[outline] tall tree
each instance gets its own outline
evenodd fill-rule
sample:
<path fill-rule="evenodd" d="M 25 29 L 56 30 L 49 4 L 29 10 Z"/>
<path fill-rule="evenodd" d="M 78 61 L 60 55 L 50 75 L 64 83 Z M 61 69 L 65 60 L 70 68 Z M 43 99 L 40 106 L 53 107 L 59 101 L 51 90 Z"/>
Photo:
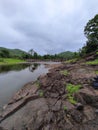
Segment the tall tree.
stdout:
<path fill-rule="evenodd" d="M 85 52 L 88 53 L 95 51 L 98 49 L 98 13 L 93 19 L 89 20 L 89 21 L 85 27 L 84 32 L 84 33 L 88 40 L 87 41 L 85 48 L 86 49 Z"/>

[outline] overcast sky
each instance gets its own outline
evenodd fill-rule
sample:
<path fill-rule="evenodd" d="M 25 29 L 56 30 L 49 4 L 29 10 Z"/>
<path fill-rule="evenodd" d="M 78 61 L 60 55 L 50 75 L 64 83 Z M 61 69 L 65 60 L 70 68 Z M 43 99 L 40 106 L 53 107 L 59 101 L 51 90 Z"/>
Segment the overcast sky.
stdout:
<path fill-rule="evenodd" d="M 27 51 L 32 48 L 40 54 L 45 54 L 50 53 L 48 54 L 58 53 L 64 51 L 76 51 L 84 45 L 86 41 L 86 39 L 84 35 L 84 27 L 88 21 L 88 20 L 92 18 L 97 14 L 98 14 L 98 0 L 0 0 L 0 46 L 10 48 L 18 48 Z"/>

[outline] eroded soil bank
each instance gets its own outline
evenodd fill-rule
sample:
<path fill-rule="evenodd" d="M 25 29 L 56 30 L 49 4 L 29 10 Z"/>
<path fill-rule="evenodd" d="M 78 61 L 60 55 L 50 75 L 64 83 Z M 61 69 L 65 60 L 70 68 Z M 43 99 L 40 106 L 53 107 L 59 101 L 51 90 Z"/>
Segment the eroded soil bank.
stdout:
<path fill-rule="evenodd" d="M 90 66 L 79 62 L 71 64 L 72 63 L 65 64 L 61 64 L 57 66 L 50 66 L 52 67 L 50 71 L 46 75 L 42 76 L 40 76 L 36 82 L 27 84 L 18 92 L 16 94 L 13 98 L 4 109 L 0 117 L 0 124 L 1 128 L 0 130 L 89 130 L 98 130 L 98 90 L 95 90 L 92 86 L 93 79 L 96 75 L 94 70 L 98 70 L 98 66 Z M 72 87 L 80 86 L 77 91 L 72 92 L 72 91 L 68 89 L 68 84 Z"/>

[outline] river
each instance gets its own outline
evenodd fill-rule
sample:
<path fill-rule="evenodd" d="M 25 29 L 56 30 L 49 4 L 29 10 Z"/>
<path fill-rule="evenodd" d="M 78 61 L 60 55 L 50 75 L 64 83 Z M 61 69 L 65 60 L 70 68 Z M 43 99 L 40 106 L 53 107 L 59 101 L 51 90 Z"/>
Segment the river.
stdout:
<path fill-rule="evenodd" d="M 44 74 L 48 72 L 48 68 L 46 68 L 44 64 L 40 63 L 42 64 L 35 63 L 33 64 L 23 64 L 4 66 L 0 66 L 0 108 L 2 108 L 2 106 L 3 106 L 12 98 L 15 93 L 27 83 L 32 81 L 32 82 L 36 80 L 41 74 Z"/>

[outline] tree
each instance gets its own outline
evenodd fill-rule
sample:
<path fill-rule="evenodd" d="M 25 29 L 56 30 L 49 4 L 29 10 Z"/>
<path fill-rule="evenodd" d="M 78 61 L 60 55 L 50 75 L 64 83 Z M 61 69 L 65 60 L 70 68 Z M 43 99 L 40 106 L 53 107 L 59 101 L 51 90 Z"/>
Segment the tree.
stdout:
<path fill-rule="evenodd" d="M 89 21 L 85 27 L 84 32 L 84 33 L 88 40 L 87 40 L 85 48 L 85 52 L 88 53 L 95 51 L 98 49 L 98 13 L 93 19 L 89 20 Z"/>
<path fill-rule="evenodd" d="M 30 49 L 28 53 L 31 55 L 34 55 L 35 51 L 32 49 Z"/>
<path fill-rule="evenodd" d="M 35 51 L 33 56 L 35 60 L 36 59 L 38 58 L 38 55 Z"/>
<path fill-rule="evenodd" d="M 0 57 L 7 58 L 11 57 L 10 56 L 9 51 L 7 49 L 3 49 L 0 53 Z"/>

